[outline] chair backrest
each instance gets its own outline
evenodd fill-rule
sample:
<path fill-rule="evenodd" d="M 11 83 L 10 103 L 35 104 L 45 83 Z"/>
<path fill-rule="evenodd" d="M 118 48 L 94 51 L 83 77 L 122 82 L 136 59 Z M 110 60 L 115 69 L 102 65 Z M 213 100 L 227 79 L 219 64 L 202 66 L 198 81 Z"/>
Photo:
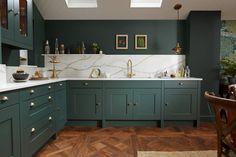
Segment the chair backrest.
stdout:
<path fill-rule="evenodd" d="M 223 98 L 218 97 L 212 92 L 207 92 L 206 90 L 205 95 L 205 96 L 209 104 L 214 108 L 216 119 L 217 131 L 222 135 L 226 136 L 236 128 L 236 100 L 234 100 Z"/>

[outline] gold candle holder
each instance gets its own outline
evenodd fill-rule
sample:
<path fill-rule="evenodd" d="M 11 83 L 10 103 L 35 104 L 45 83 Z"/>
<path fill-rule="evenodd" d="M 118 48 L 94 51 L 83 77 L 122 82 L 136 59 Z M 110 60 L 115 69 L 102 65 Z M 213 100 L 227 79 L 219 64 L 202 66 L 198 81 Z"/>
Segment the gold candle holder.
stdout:
<path fill-rule="evenodd" d="M 48 62 L 52 64 L 52 71 L 51 69 L 52 73 L 51 78 L 54 79 L 58 78 L 56 67 L 56 64 L 61 62 L 58 61 L 57 55 L 50 55 L 48 56 L 51 60 Z"/>

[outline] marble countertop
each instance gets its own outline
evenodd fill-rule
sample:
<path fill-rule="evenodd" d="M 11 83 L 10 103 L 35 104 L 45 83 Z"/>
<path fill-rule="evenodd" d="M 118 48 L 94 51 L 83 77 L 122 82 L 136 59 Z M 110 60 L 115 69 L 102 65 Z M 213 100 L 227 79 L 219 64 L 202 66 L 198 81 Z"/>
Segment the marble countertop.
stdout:
<path fill-rule="evenodd" d="M 128 80 L 132 81 L 139 80 L 173 80 L 191 80 L 200 81 L 203 79 L 201 78 L 193 78 L 195 77 L 187 78 L 171 78 L 167 77 L 161 78 L 140 78 L 134 77 L 132 78 L 67 78 L 51 79 L 47 80 L 33 81 L 21 82 L 17 83 L 13 82 L 14 83 L 9 83 L 1 84 L 0 88 L 0 92 L 4 92 L 14 90 L 25 88 L 27 88 L 35 86 L 58 82 L 70 80 Z"/>

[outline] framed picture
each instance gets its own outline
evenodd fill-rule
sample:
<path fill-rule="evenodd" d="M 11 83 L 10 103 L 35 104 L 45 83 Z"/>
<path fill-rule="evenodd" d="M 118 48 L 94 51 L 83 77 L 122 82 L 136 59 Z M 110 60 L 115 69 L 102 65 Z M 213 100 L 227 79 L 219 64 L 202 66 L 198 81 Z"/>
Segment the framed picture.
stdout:
<path fill-rule="evenodd" d="M 128 49 L 128 35 L 124 34 L 117 34 L 116 37 L 116 49 Z"/>
<path fill-rule="evenodd" d="M 147 35 L 135 35 L 135 49 L 147 49 Z"/>

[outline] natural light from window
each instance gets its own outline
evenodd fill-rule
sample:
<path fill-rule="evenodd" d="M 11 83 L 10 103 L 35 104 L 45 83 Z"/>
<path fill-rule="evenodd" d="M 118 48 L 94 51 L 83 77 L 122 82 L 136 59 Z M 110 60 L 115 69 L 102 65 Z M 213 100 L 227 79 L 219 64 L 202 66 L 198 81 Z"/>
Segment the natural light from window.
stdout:
<path fill-rule="evenodd" d="M 160 8 L 162 4 L 162 0 L 131 0 L 130 7 L 131 8 Z"/>
<path fill-rule="evenodd" d="M 97 8 L 97 0 L 65 0 L 66 3 L 68 8 Z"/>

